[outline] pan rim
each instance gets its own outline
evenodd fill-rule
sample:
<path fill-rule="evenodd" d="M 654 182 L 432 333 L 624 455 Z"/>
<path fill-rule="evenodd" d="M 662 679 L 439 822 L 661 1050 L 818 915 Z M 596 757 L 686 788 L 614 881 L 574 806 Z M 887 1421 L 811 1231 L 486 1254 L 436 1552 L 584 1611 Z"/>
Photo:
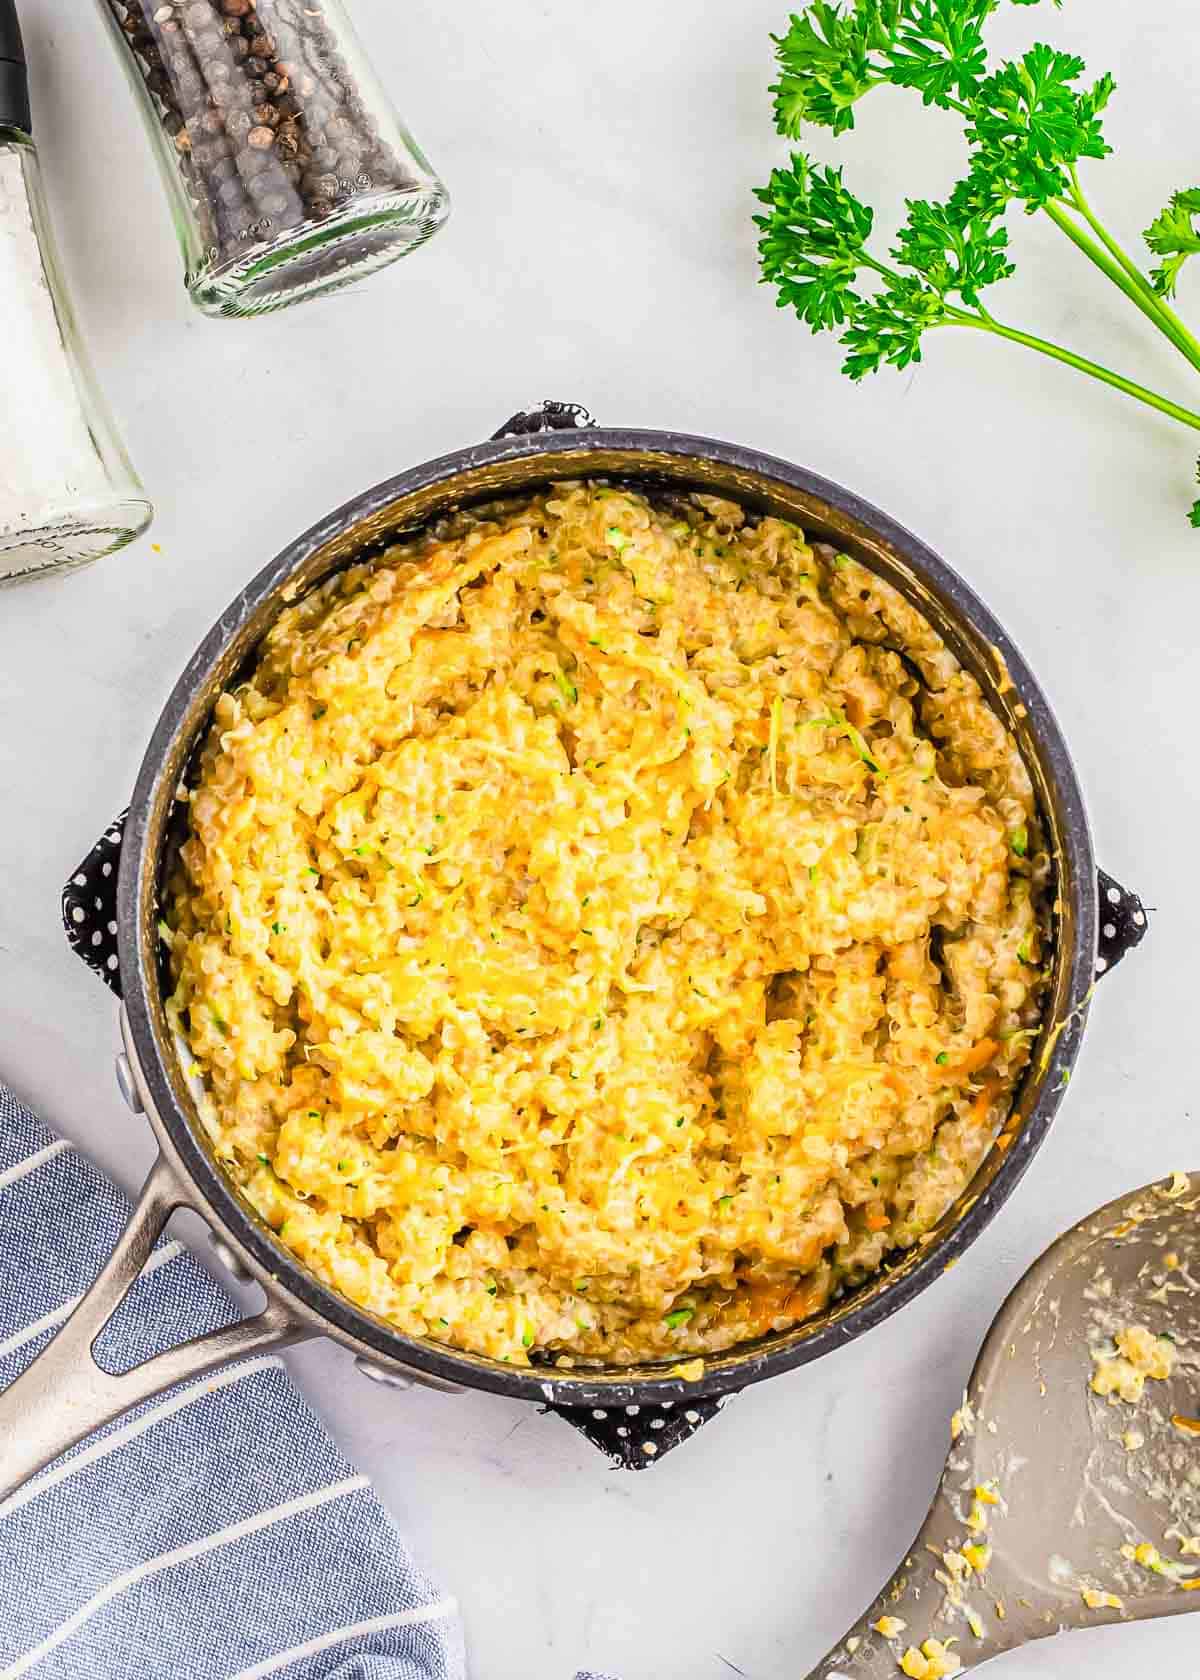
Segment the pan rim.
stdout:
<path fill-rule="evenodd" d="M 717 1397 L 811 1362 L 885 1321 L 918 1296 L 979 1237 L 1014 1191 L 1049 1132 L 1078 1052 L 1093 978 L 1099 919 L 1094 852 L 1084 798 L 1065 739 L 1045 693 L 1007 632 L 963 578 L 919 538 L 858 495 L 806 468 L 743 446 L 692 434 L 644 429 L 592 428 L 500 439 L 448 453 L 394 476 L 345 502 L 285 547 L 243 588 L 205 636 L 173 687 L 154 729 L 136 779 L 118 881 L 118 949 L 121 981 L 134 1049 L 157 1118 L 220 1235 L 230 1236 L 311 1322 L 372 1361 L 449 1384 L 554 1404 L 608 1407 Z M 190 712 L 224 654 L 263 603 L 331 540 L 408 495 L 446 483 L 474 469 L 540 456 L 550 479 L 568 477 L 570 457 L 599 451 L 634 455 L 629 476 L 651 476 L 654 455 L 739 469 L 816 500 L 868 530 L 929 582 L 996 652 L 1029 715 L 1029 731 L 1053 774 L 1070 877 L 1075 886 L 1070 942 L 1059 945 L 1058 963 L 1067 969 L 1062 1019 L 1074 1019 L 1078 1029 L 1059 1033 L 1038 1071 L 1042 1085 L 1018 1134 L 991 1180 L 953 1225 L 861 1305 L 785 1342 L 755 1343 L 705 1361 L 704 1374 L 695 1381 L 638 1367 L 622 1372 L 511 1366 L 405 1335 L 330 1289 L 267 1236 L 200 1141 L 176 1100 L 155 1020 L 157 983 L 139 907 L 153 901 L 159 861 L 157 845 L 149 847 L 151 814 L 163 797 L 167 765 Z"/>

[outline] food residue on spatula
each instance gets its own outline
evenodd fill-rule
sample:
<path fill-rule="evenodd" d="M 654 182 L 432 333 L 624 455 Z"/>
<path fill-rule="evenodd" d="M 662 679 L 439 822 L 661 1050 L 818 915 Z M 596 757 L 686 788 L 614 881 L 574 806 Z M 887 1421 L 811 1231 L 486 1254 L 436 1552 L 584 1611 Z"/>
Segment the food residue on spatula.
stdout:
<path fill-rule="evenodd" d="M 932 1638 L 923 1642 L 920 1648 L 911 1645 L 897 1660 L 899 1671 L 912 1680 L 949 1680 L 963 1672 L 962 1664 L 952 1650 L 953 1639 L 945 1642 Z M 872 1624 L 873 1631 L 889 1642 L 898 1640 L 906 1628 L 906 1623 L 898 1617 L 885 1615 Z"/>
<path fill-rule="evenodd" d="M 1124 1601 L 1115 1594 L 1090 1587 L 1086 1587 L 1081 1590 L 1082 1600 L 1087 1608 L 1092 1610 L 1111 1609 L 1120 1611 L 1124 1609 Z"/>
<path fill-rule="evenodd" d="M 1135 1406 L 1142 1398 L 1147 1380 L 1168 1380 L 1173 1373 L 1176 1354 L 1174 1342 L 1168 1334 L 1157 1335 L 1143 1326 L 1130 1326 L 1116 1333 L 1116 1353 L 1105 1351 L 1092 1354 L 1096 1367 L 1090 1385 L 1093 1392 L 1115 1404 L 1121 1402 Z"/>
<path fill-rule="evenodd" d="M 923 1643 L 919 1651 L 915 1646 L 908 1649 L 901 1661 L 901 1672 L 912 1680 L 947 1680 L 964 1672 L 961 1663 L 947 1645 L 937 1639 L 929 1639 Z"/>

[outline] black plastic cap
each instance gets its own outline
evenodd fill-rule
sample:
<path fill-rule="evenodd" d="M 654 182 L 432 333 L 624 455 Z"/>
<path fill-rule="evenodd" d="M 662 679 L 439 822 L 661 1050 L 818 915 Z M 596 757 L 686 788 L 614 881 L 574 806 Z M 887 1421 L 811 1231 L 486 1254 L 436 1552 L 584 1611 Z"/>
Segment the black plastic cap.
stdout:
<path fill-rule="evenodd" d="M 30 134 L 32 125 L 27 68 L 18 14 L 15 0 L 0 0 L 0 128 L 14 128 Z"/>

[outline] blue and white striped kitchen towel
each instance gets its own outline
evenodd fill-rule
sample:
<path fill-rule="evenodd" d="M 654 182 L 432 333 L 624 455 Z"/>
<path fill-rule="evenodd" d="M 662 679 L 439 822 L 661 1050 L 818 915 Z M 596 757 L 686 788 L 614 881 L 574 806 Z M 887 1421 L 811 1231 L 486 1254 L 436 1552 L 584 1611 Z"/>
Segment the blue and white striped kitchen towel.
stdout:
<path fill-rule="evenodd" d="M 260 1356 L 156 1397 L 66 1454 L 0 1507 L 0 1678 L 45 1680 L 262 1680 L 464 1680 L 466 1667 L 457 1605 L 424 1578 L 365 1477 L 344 1459 L 275 1356 Z M 43 1348 L 109 1254 L 128 1214 L 129 1202 L 91 1162 L 54 1136 L 0 1085 L 0 1387 L 9 1385 Z M 98 1352 L 109 1368 L 127 1368 L 155 1352 L 239 1316 L 228 1296 L 176 1242 L 166 1238 L 100 1340 Z"/>

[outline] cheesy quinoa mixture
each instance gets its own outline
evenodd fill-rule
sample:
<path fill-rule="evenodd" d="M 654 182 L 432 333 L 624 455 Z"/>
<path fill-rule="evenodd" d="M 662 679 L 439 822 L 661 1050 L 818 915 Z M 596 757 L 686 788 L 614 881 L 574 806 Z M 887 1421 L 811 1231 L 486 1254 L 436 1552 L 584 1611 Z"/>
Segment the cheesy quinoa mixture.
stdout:
<path fill-rule="evenodd" d="M 454 518 L 336 578 L 281 614 L 248 681 L 221 698 L 200 759 L 163 927 L 176 985 L 172 1006 L 207 1091 L 207 1119 L 221 1160 L 284 1244 L 335 1290 L 403 1330 L 518 1364 L 538 1353 L 562 1362 L 696 1355 L 794 1325 L 922 1235 L 969 1180 L 1004 1118 L 1038 1022 L 1046 865 L 1026 771 L 1002 725 L 924 619 L 862 565 L 808 544 L 797 527 L 703 494 L 653 499 L 603 483 L 577 483 Z"/>

